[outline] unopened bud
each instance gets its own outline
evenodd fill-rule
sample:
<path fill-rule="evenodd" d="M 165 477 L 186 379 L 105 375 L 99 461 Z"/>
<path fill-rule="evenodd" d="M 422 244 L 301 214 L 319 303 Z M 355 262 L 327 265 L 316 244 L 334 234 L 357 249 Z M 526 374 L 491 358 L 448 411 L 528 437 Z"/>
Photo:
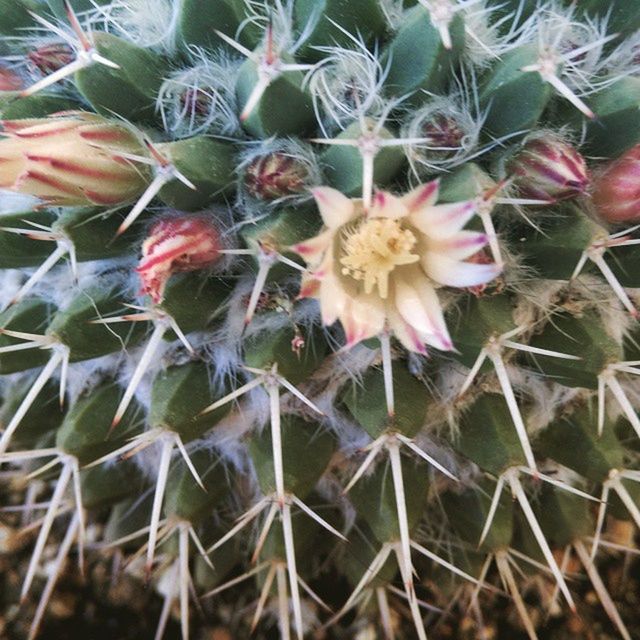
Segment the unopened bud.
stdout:
<path fill-rule="evenodd" d="M 307 165 L 293 156 L 282 152 L 273 152 L 255 158 L 247 166 L 245 176 L 245 185 L 248 192 L 255 198 L 263 200 L 274 200 L 303 192 L 309 176 L 309 171 Z"/>
<path fill-rule="evenodd" d="M 588 171 L 585 160 L 575 148 L 556 136 L 546 135 L 529 140 L 509 163 L 508 169 L 513 177 L 513 182 L 522 197 L 552 202 L 574 198 L 585 193 L 590 183 Z"/>
<path fill-rule="evenodd" d="M 53 205 L 68 206 L 104 205 L 113 206 L 132 201 L 143 192 L 151 178 L 148 165 L 136 162 L 131 156 L 148 156 L 147 150 L 135 132 L 120 124 L 93 114 L 84 112 L 70 112 L 40 119 L 2 121 L 3 130 L 0 134 L 5 139 L 0 139 L 0 188 L 40 198 Z"/>
<path fill-rule="evenodd" d="M 637 145 L 613 162 L 601 173 L 594 180 L 593 201 L 599 214 L 604 220 L 614 223 L 620 222 L 635 221 L 640 219 L 640 145 Z"/>
<path fill-rule="evenodd" d="M 20 91 L 24 86 L 23 80 L 19 75 L 7 68 L 0 68 L 0 91 Z"/>
<path fill-rule="evenodd" d="M 43 75 L 48 75 L 70 64 L 75 58 L 75 53 L 71 46 L 65 43 L 49 43 L 36 48 L 31 51 L 27 54 L 28 59 L 38 70 Z"/>
<path fill-rule="evenodd" d="M 444 159 L 453 156 L 462 146 L 465 133 L 459 124 L 454 118 L 444 114 L 436 112 L 430 120 L 425 123 L 422 129 L 422 134 L 428 141 L 429 155 L 440 156 Z"/>
<path fill-rule="evenodd" d="M 210 220 L 200 216 L 181 216 L 160 221 L 154 224 L 142 246 L 142 257 L 136 270 L 142 282 L 142 293 L 149 295 L 156 304 L 162 301 L 167 281 L 174 273 L 203 269 L 213 264 L 220 256 L 221 245 L 219 232 Z"/>

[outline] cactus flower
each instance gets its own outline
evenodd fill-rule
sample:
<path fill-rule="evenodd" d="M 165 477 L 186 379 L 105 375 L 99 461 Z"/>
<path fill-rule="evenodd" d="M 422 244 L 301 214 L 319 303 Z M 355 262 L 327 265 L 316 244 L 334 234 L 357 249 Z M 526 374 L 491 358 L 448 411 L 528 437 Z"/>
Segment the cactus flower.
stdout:
<path fill-rule="evenodd" d="M 219 232 L 212 222 L 203 217 L 193 216 L 182 216 L 159 221 L 154 224 L 142 246 L 142 257 L 136 270 L 142 282 L 142 293 L 148 294 L 156 304 L 162 301 L 167 281 L 174 273 L 203 269 L 214 263 L 220 256 L 221 245 Z"/>
<path fill-rule="evenodd" d="M 577 150 L 557 136 L 546 135 L 530 139 L 510 162 L 508 168 L 514 178 L 513 182 L 522 197 L 552 202 L 574 198 L 585 193 L 590 183 L 586 162 Z"/>
<path fill-rule="evenodd" d="M 37 197 L 51 204 L 63 206 L 101 205 L 114 206 L 131 201 L 143 192 L 150 179 L 147 165 L 134 162 L 132 156 L 148 156 L 147 150 L 134 132 L 122 125 L 93 114 L 82 112 L 66 112 L 46 118 L 3 121 L 0 143 L 0 188 Z"/>
<path fill-rule="evenodd" d="M 594 179 L 593 201 L 600 216 L 605 220 L 612 223 L 636 221 L 640 218 L 640 145 L 636 145 L 611 164 Z"/>
<path fill-rule="evenodd" d="M 302 283 L 301 296 L 319 298 L 323 321 L 327 326 L 338 319 L 345 328 L 348 346 L 380 334 L 387 326 L 410 351 L 425 353 L 425 343 L 445 351 L 453 348 L 436 291 L 439 286 L 472 287 L 486 283 L 497 276 L 501 269 L 497 264 L 476 264 L 466 261 L 488 243 L 486 234 L 462 229 L 475 212 L 474 201 L 437 205 L 439 184 L 435 181 L 420 186 L 401 198 L 381 190 L 375 194 L 371 209 L 365 212 L 361 200 L 348 198 L 334 189 L 323 186 L 312 191 L 326 227 L 318 235 L 292 247 L 307 263 L 309 270 Z"/>

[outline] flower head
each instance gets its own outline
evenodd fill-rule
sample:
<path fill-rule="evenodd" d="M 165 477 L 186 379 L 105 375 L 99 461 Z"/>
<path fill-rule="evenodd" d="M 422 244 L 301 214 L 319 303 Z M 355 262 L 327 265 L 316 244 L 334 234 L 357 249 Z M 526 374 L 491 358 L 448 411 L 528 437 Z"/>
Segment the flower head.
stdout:
<path fill-rule="evenodd" d="M 50 74 L 70 64 L 74 59 L 74 52 L 72 47 L 68 44 L 64 42 L 50 42 L 33 48 L 27 55 L 28 60 L 38 71 L 44 75 Z"/>
<path fill-rule="evenodd" d="M 636 145 L 612 163 L 601 173 L 597 176 L 594 182 L 593 200 L 598 212 L 603 219 L 612 223 L 640 220 L 640 145 Z"/>
<path fill-rule="evenodd" d="M 465 202 L 437 205 L 438 183 L 434 181 L 423 185 L 401 197 L 382 191 L 377 192 L 370 209 L 365 211 L 361 200 L 348 198 L 330 187 L 317 187 L 313 192 L 325 225 L 319 235 L 297 244 L 292 248 L 307 262 L 308 270 L 301 287 L 301 296 L 319 298 L 323 322 L 328 325 L 339 319 L 344 328 L 349 346 L 379 334 L 388 327 L 410 351 L 424 353 L 426 344 L 446 351 L 453 348 L 436 291 L 439 286 L 470 287 L 486 283 L 497 276 L 501 268 L 495 264 L 472 263 L 467 260 L 488 243 L 486 234 L 462 229 L 475 212 L 475 202 Z"/>
<path fill-rule="evenodd" d="M 529 140 L 510 162 L 508 167 L 514 176 L 514 183 L 522 197 L 543 200 L 552 202 L 574 198 L 585 193 L 591 181 L 585 160 L 575 148 L 554 134 L 543 134 Z"/>
<path fill-rule="evenodd" d="M 151 229 L 142 246 L 142 257 L 136 270 L 142 282 L 142 292 L 149 295 L 156 304 L 162 301 L 167 281 L 175 273 L 203 269 L 218 261 L 221 246 L 219 232 L 212 222 L 200 216 L 181 216 L 159 221 Z"/>
<path fill-rule="evenodd" d="M 39 119 L 3 121 L 0 143 L 0 188 L 35 196 L 55 205 L 66 206 L 78 206 L 95 204 L 112 206 L 122 204 L 132 200 L 143 192 L 149 179 L 147 168 L 129 159 L 133 155 L 146 156 L 148 152 L 135 133 L 120 124 L 87 112 L 70 112 Z"/>
<path fill-rule="evenodd" d="M 23 88 L 23 81 L 21 77 L 12 70 L 8 68 L 0 67 L 0 92 L 11 91 L 17 91 Z"/>

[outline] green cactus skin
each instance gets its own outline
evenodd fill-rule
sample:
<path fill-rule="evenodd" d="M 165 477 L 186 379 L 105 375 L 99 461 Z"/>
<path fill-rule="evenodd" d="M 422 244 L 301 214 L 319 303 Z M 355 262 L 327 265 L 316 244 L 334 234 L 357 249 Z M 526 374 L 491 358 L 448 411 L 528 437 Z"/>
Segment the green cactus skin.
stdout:
<path fill-rule="evenodd" d="M 611 224 L 599 213 L 597 192 L 604 169 L 640 144 L 640 9 L 637 1 L 546 0 L 0 0 L 0 476 L 2 501 L 25 492 L 27 526 L 19 557 L 2 556 L 9 576 L 23 572 L 22 598 L 42 597 L 38 609 L 11 607 L 32 624 L 30 638 L 52 636 L 47 603 L 71 556 L 124 560 L 131 578 L 146 585 L 162 638 L 172 617 L 187 640 L 222 625 L 232 638 L 427 640 L 436 616 L 420 607 L 445 603 L 454 636 L 456 619 L 498 604 L 508 637 L 542 638 L 543 611 L 553 610 L 559 628 L 588 578 L 612 623 L 606 637 L 633 638 L 599 574 L 601 550 L 617 520 L 640 529 L 640 296 L 640 205 L 634 169 L 626 177 L 627 221 Z M 518 152 L 533 139 L 540 148 L 532 170 L 560 193 L 578 194 L 562 202 L 527 198 L 526 171 L 518 171 Z M 68 137 L 63 129 L 73 111 L 95 113 L 107 121 Z M 41 46 L 69 47 L 71 63 L 38 59 Z M 136 192 L 139 201 L 117 201 L 108 194 Z M 95 198 L 96 179 L 105 185 L 103 200 Z M 57 202 L 104 202 L 71 208 Z"/>

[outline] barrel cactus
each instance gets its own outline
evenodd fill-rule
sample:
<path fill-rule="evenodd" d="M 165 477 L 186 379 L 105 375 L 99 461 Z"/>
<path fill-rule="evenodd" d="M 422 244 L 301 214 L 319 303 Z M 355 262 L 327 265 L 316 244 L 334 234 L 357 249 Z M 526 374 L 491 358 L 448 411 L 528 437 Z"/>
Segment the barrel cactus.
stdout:
<path fill-rule="evenodd" d="M 576 611 L 576 571 L 591 582 L 617 637 L 632 637 L 598 570 L 605 556 L 625 549 L 613 532 L 621 521 L 639 526 L 640 278 L 640 4 L 621 0 L 0 0 L 0 305 L 0 458 L 4 487 L 21 487 L 22 506 L 12 504 L 1 528 L 5 548 L 32 541 L 13 618 L 29 617 L 31 639 L 46 625 L 49 601 L 66 564 L 119 553 L 130 573 L 162 597 L 157 639 L 173 618 L 187 639 L 198 609 L 227 626 L 237 638 L 427 638 L 438 606 L 471 607 L 482 636 L 482 607 L 505 606 L 529 639 L 539 637 L 544 615 Z M 37 608 L 23 604 L 30 592 L 40 594 Z"/>

